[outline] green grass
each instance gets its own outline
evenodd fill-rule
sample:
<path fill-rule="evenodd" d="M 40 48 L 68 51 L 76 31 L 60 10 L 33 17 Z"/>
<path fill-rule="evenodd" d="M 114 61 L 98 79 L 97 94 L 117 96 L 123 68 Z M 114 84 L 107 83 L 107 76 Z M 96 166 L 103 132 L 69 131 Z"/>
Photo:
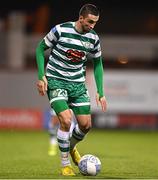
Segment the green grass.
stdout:
<path fill-rule="evenodd" d="M 95 177 L 91 177 L 83 176 L 79 173 L 77 168 L 75 168 L 77 175 L 74 177 L 70 177 L 70 179 L 130 179 L 143 179 L 147 178 L 151 179 L 158 179 L 158 132 L 154 131 L 126 131 L 120 130 L 116 131 L 112 130 L 99 130 L 101 131 L 92 130 L 87 136 L 85 140 L 78 145 L 78 148 L 82 155 L 87 154 L 92 154 L 97 155 L 100 159 L 102 163 L 102 168 L 100 173 Z M 47 132 L 43 131 L 39 132 L 39 131 L 34 132 L 26 131 L 22 132 L 10 131 L 0 131 L 0 178 L 11 179 L 25 179 L 67 179 L 60 175 L 60 161 L 59 156 L 51 157 L 47 156 L 48 144 L 49 140 Z"/>

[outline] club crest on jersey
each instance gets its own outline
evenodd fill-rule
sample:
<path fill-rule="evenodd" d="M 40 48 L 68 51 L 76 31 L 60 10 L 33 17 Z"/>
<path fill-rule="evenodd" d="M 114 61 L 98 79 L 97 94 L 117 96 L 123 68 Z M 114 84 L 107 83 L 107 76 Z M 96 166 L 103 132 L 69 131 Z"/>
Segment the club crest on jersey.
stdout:
<path fill-rule="evenodd" d="M 73 62 L 78 62 L 82 61 L 82 59 L 85 55 L 85 53 L 81 51 L 70 49 L 68 51 L 67 49 L 66 56 Z"/>
<path fill-rule="evenodd" d="M 83 45 L 86 49 L 90 49 L 91 47 L 91 46 L 90 42 L 82 42 Z"/>

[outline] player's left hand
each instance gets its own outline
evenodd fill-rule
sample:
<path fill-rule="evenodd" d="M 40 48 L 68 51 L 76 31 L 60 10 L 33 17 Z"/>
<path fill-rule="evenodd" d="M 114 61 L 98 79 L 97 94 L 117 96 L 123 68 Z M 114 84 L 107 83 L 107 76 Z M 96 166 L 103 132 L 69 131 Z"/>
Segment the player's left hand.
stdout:
<path fill-rule="evenodd" d="M 99 95 L 97 92 L 96 97 L 96 101 L 98 106 L 101 105 L 102 111 L 105 112 L 107 108 L 107 102 L 105 96 L 104 96 L 100 98 L 99 99 Z"/>

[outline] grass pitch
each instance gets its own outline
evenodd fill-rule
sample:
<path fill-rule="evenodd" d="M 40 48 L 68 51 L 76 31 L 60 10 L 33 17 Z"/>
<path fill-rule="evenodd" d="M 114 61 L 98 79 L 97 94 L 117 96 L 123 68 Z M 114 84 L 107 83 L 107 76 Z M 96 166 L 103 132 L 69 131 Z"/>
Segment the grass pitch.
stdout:
<path fill-rule="evenodd" d="M 93 154 L 99 157 L 102 163 L 102 168 L 100 173 L 95 177 L 82 176 L 79 172 L 77 167 L 74 166 L 77 174 L 75 177 L 69 177 L 69 179 L 147 179 L 158 179 L 158 132 L 154 131 L 141 131 L 109 130 L 91 130 L 84 141 L 81 142 L 78 146 L 79 151 L 82 155 L 87 154 Z M 27 131 L 0 131 L 0 178 L 3 179 L 68 179 L 60 175 L 60 162 L 59 155 L 52 157 L 48 156 L 47 154 L 49 139 L 48 133 L 45 131 L 37 131 L 33 132 Z"/>

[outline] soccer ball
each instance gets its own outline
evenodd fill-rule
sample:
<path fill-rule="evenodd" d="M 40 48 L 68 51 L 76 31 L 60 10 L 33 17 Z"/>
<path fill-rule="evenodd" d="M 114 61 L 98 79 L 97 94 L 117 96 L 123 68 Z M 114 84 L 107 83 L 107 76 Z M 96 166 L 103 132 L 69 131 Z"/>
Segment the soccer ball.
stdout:
<path fill-rule="evenodd" d="M 98 157 L 95 156 L 90 154 L 89 154 L 82 156 L 80 160 L 78 165 L 80 173 L 83 175 L 91 176 L 95 176 L 100 172 L 101 168 L 101 162 Z"/>

